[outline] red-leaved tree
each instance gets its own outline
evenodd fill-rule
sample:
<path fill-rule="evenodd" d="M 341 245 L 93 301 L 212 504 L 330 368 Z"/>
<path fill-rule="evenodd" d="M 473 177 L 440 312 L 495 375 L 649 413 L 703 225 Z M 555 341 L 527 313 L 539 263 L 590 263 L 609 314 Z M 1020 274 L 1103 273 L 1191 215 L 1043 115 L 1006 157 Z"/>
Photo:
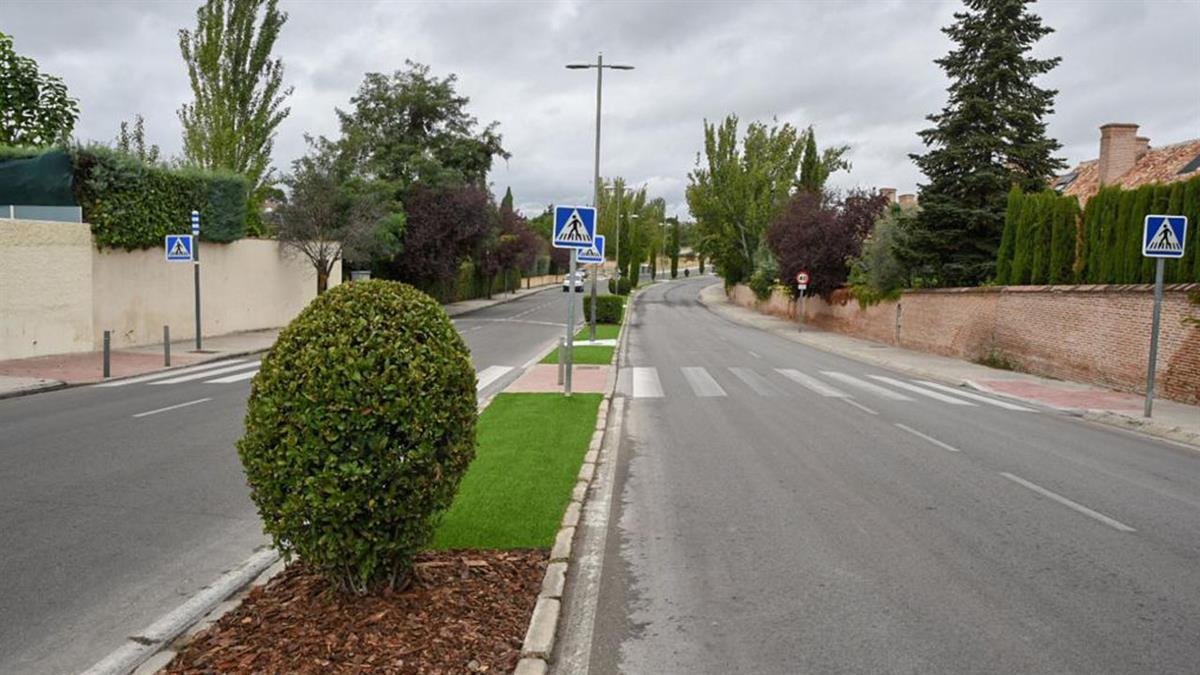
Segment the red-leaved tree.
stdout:
<path fill-rule="evenodd" d="M 489 195 L 484 189 L 473 185 L 431 187 L 418 183 L 408 190 L 404 203 L 407 220 L 403 241 L 403 250 L 389 261 L 387 268 L 390 277 L 406 282 L 425 290 L 452 288 L 461 262 L 479 249 L 480 245 L 489 235 L 493 222 L 493 213 Z"/>
<path fill-rule="evenodd" d="M 771 223 L 767 235 L 767 243 L 779 264 L 780 279 L 795 291 L 794 277 L 798 271 L 806 270 L 809 274 L 808 294 L 826 296 L 846 282 L 849 271 L 848 260 L 861 253 L 863 240 L 870 233 L 872 225 L 887 203 L 887 197 L 871 191 L 853 190 L 843 197 L 826 191 L 812 192 L 802 190 L 790 198 L 789 203 Z"/>

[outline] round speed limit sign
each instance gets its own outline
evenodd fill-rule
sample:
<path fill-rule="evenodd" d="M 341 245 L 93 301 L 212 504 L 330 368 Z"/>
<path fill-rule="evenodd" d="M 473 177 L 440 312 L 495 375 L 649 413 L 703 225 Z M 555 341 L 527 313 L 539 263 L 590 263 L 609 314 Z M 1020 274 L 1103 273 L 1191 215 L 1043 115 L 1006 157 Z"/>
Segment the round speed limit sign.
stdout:
<path fill-rule="evenodd" d="M 795 279 L 797 284 L 806 285 L 809 281 L 809 274 L 805 271 L 799 271 L 796 275 Z"/>

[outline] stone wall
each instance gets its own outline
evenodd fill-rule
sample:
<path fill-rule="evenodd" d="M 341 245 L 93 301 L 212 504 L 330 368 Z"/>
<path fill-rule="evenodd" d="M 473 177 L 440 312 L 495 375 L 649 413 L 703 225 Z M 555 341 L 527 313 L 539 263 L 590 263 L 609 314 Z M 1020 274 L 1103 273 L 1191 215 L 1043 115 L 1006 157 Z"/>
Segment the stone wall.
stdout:
<path fill-rule="evenodd" d="M 974 361 L 989 358 L 1009 361 L 1022 371 L 1133 392 L 1144 393 L 1154 289 L 1149 285 L 1036 286 L 922 290 L 905 292 L 901 298 L 862 309 L 845 291 L 835 292 L 829 301 L 809 297 L 805 311 L 809 323 L 820 328 L 911 349 Z M 1173 400 L 1200 404 L 1200 328 L 1183 325 L 1184 317 L 1200 317 L 1200 307 L 1189 304 L 1188 294 L 1200 292 L 1200 284 L 1179 284 L 1165 288 L 1158 360 L 1156 394 Z M 768 301 L 758 302 L 749 288 L 738 286 L 729 295 L 737 304 L 794 320 L 797 311 L 786 293 L 778 292 Z"/>

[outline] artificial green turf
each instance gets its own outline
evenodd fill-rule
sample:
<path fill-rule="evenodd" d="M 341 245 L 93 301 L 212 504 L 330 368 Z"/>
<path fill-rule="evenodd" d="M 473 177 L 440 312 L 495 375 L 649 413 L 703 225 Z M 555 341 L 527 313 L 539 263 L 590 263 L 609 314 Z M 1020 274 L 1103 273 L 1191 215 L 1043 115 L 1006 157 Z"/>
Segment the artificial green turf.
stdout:
<path fill-rule="evenodd" d="M 573 363 L 577 365 L 607 365 L 611 363 L 615 346 L 574 346 L 573 351 Z M 541 364 L 558 364 L 558 351 L 557 346 L 541 360 Z"/>
<path fill-rule="evenodd" d="M 596 339 L 615 339 L 619 337 L 620 325 L 616 324 L 606 324 L 598 323 L 596 326 Z M 590 326 L 585 325 L 576 335 L 576 339 L 586 340 L 590 339 Z"/>
<path fill-rule="evenodd" d="M 553 542 L 595 427 L 596 415 L 602 394 L 576 394 L 568 398 L 556 393 L 503 393 L 496 396 L 481 415 L 478 423 L 476 456 L 463 479 L 451 508 L 446 512 L 431 545 L 433 549 L 520 548 L 549 548 Z"/>

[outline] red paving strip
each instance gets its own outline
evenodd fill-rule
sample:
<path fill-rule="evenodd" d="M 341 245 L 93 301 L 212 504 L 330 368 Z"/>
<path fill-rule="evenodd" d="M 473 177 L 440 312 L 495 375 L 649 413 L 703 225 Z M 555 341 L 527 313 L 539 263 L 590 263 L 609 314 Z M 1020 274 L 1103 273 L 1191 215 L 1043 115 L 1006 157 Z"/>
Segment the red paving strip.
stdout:
<path fill-rule="evenodd" d="M 93 352 L 79 353 L 0 361 L 0 375 L 38 378 L 74 383 L 100 382 L 103 378 L 102 354 Z M 163 355 L 159 354 L 113 351 L 110 356 L 110 369 L 112 377 L 122 377 L 149 373 L 163 368 Z M 190 365 L 213 355 L 181 353 L 172 353 L 172 366 Z"/>
<path fill-rule="evenodd" d="M 557 364 L 539 364 L 533 366 L 518 379 L 506 388 L 504 392 L 562 392 L 562 386 L 557 383 Z M 604 393 L 605 387 L 610 366 L 598 365 L 579 365 L 574 367 L 571 391 L 581 393 Z"/>
<path fill-rule="evenodd" d="M 1095 389 L 1086 389 L 1078 390 L 1058 388 L 1037 383 L 1014 380 L 978 380 L 978 384 L 994 392 L 1017 397 L 1057 408 L 1123 411 L 1136 411 L 1142 408 L 1143 398 L 1135 395 Z"/>

